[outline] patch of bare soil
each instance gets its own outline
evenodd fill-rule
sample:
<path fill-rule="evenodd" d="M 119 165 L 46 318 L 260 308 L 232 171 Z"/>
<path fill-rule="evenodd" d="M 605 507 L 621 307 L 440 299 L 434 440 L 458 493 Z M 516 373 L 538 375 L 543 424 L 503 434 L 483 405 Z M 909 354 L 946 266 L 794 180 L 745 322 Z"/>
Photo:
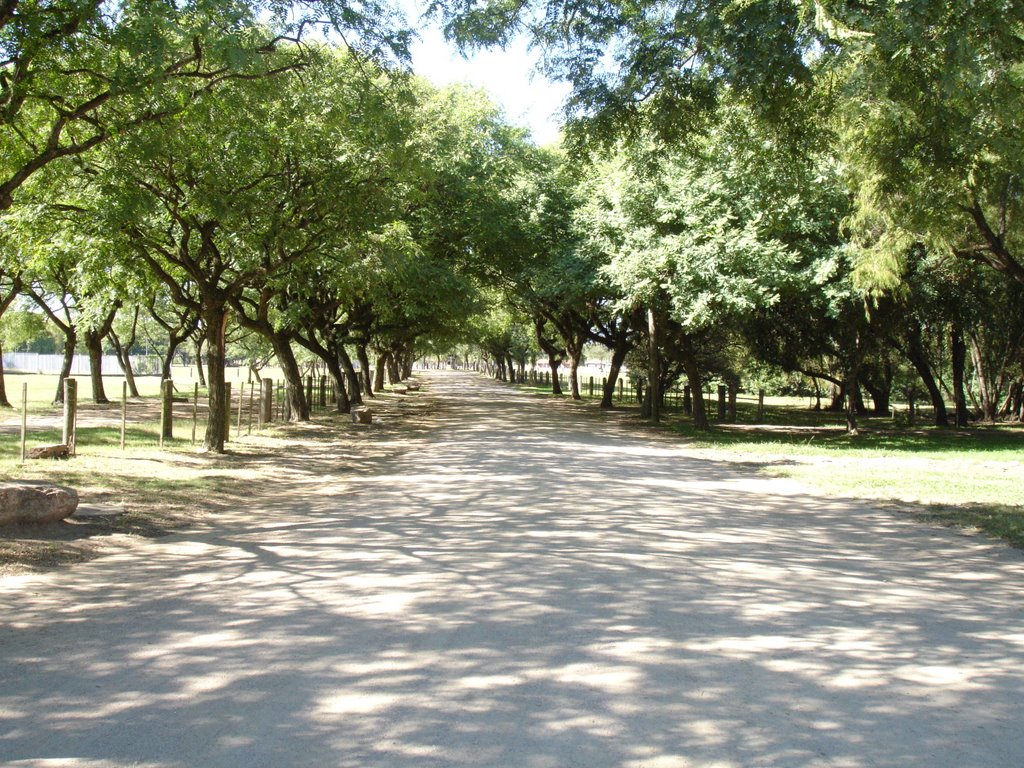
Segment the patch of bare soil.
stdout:
<path fill-rule="evenodd" d="M 80 497 L 79 510 L 65 522 L 39 526 L 10 526 L 0 528 L 0 575 L 43 571 L 84 561 L 130 545 L 139 538 L 156 538 L 195 527 L 220 512 L 241 509 L 279 492 L 290 476 L 308 471 L 312 460 L 335 476 L 364 472 L 383 461 L 411 450 L 432 430 L 440 427 L 437 405 L 426 390 L 410 395 L 381 395 L 369 402 L 375 422 L 367 426 L 354 425 L 347 414 L 318 415 L 310 423 L 277 425 L 254 435 L 231 439 L 224 455 L 204 454 L 189 448 L 138 450 L 125 454 L 115 449 L 80 455 L 66 461 L 29 463 L 19 473 L 18 480 L 45 480 L 77 489 Z"/>

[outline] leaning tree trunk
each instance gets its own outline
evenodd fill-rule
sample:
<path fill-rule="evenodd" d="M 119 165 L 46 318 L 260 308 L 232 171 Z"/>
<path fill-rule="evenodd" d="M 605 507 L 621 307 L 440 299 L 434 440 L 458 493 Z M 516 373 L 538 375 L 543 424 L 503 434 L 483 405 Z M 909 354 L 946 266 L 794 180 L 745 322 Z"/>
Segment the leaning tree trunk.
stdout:
<path fill-rule="evenodd" d="M 226 330 L 228 319 L 228 309 L 222 305 L 204 306 L 202 313 L 205 326 L 205 340 L 207 348 L 208 419 L 203 446 L 205 450 L 223 454 L 226 434 L 230 421 L 229 410 L 225 383 L 226 351 Z"/>
<path fill-rule="evenodd" d="M 54 399 L 54 404 L 62 404 L 64 401 L 64 383 L 70 376 L 77 344 L 77 334 L 73 326 L 66 326 L 62 329 L 65 335 L 64 352 L 61 370 L 59 376 L 56 393 Z"/>
<path fill-rule="evenodd" d="M 920 336 L 920 327 L 910 329 L 907 338 L 907 346 L 906 353 L 907 357 L 917 372 L 929 395 L 933 410 L 935 427 L 949 427 L 949 421 L 945 401 L 933 374 L 922 344 Z"/>
<path fill-rule="evenodd" d="M 271 344 L 282 370 L 286 384 L 287 395 L 290 407 L 290 422 L 310 422 L 310 407 L 305 396 L 301 372 L 293 351 L 286 335 L 274 332 L 269 335 Z"/>
<path fill-rule="evenodd" d="M 194 345 L 195 347 L 195 356 L 197 371 L 197 376 L 200 386 L 207 387 L 207 382 L 202 363 L 202 350 L 205 340 L 202 335 L 197 335 Z"/>
<path fill-rule="evenodd" d="M 346 376 L 338 359 L 338 354 L 333 354 L 328 350 L 328 354 L 323 357 L 324 362 L 329 374 L 334 382 L 337 394 L 335 403 L 338 413 L 349 413 L 351 410 L 351 404 L 350 399 L 346 390 Z"/>
<path fill-rule="evenodd" d="M 112 332 L 108 335 L 114 347 L 119 366 L 124 374 L 129 394 L 132 398 L 140 397 L 131 361 L 130 352 L 131 347 L 134 342 L 134 335 L 131 343 L 124 345 L 116 334 Z"/>
<path fill-rule="evenodd" d="M 359 405 L 363 403 L 361 392 L 361 387 L 360 378 L 354 367 L 352 360 L 343 344 L 339 344 L 337 348 L 337 354 L 341 365 L 345 372 L 347 383 L 348 393 L 351 405 Z"/>
<path fill-rule="evenodd" d="M 614 348 L 610 363 L 609 372 L 604 384 L 600 406 L 603 409 L 611 409 L 613 405 L 615 390 L 623 363 L 630 347 L 626 345 L 619 345 Z"/>
<path fill-rule="evenodd" d="M 161 362 L 161 380 L 172 379 L 172 372 L 173 358 L 182 342 L 188 337 L 184 336 L 179 336 L 173 333 L 168 333 L 168 348 Z"/>
<path fill-rule="evenodd" d="M 360 364 L 360 374 L 362 379 L 363 389 L 368 397 L 374 397 L 374 392 L 373 383 L 370 373 L 370 364 L 369 357 L 365 343 L 358 343 L 356 347 L 357 358 Z"/>

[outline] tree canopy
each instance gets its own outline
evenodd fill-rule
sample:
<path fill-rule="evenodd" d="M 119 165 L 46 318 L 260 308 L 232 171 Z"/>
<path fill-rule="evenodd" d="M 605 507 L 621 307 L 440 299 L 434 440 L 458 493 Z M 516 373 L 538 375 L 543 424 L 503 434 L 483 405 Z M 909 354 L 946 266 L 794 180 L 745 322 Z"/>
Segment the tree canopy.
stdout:
<path fill-rule="evenodd" d="M 273 355 L 285 373 L 292 419 L 308 419 L 300 360 L 317 360 L 333 378 L 340 411 L 400 379 L 418 356 L 473 344 L 505 379 L 545 362 L 556 394 L 564 365 L 572 397 L 582 397 L 577 372 L 591 349 L 611 356 L 604 408 L 624 366 L 646 379 L 646 412 L 656 419 L 664 393 L 682 383 L 696 425 L 709 426 L 701 393 L 710 381 L 732 389 L 765 372 L 831 389 L 831 407 L 847 409 L 851 432 L 867 405 L 884 412 L 893 393 L 926 393 L 941 426 L 948 396 L 961 424 L 971 408 L 986 419 L 1023 414 L 1021 209 L 1024 19 L 1008 1 L 862 5 L 833 2 L 681 2 L 437 0 L 430 8 L 464 47 L 505 44 L 521 33 L 542 51 L 544 71 L 571 83 L 566 146 L 539 149 L 482 92 L 463 86 L 437 88 L 404 69 L 409 34 L 399 14 L 381 3 L 110 3 L 19 0 L 0 4 L 0 316 L 7 338 L 22 339 L 26 310 L 48 319 L 70 354 L 82 343 L 96 361 L 109 343 L 125 366 L 140 328 L 160 330 L 164 373 L 186 340 L 206 357 L 211 417 L 204 445 L 222 451 L 227 406 L 224 370 L 231 338 L 245 338 L 251 358 Z"/>

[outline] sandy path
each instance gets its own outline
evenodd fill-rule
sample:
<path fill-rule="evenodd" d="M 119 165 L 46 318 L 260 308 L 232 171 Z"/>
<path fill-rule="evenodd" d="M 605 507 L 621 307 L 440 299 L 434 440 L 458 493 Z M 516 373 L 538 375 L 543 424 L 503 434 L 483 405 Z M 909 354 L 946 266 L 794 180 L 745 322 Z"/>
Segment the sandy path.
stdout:
<path fill-rule="evenodd" d="M 298 766 L 408 768 L 424 766 L 633 767 L 718 766 L 1010 766 L 1024 764 L 1024 556 L 1007 548 L 844 502 L 815 500 L 784 481 L 752 479 L 742 467 L 703 462 L 666 442 L 625 435 L 612 425 L 460 375 L 435 375 L 430 388 L 441 404 L 438 428 L 416 448 L 339 482 L 334 474 L 343 446 L 322 445 L 316 456 L 289 455 L 280 497 L 254 495 L 255 511 L 224 518 L 215 529 L 160 540 L 60 572 L 0 581 L 0 764 L 11 766 Z"/>

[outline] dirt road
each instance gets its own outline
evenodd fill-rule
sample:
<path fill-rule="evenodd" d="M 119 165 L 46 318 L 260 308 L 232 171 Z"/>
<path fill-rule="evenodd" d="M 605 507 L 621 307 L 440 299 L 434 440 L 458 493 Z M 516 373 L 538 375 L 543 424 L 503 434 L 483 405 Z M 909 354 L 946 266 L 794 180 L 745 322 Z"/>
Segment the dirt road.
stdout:
<path fill-rule="evenodd" d="M 438 399 L 435 426 L 406 450 L 339 476 L 347 447 L 327 442 L 282 456 L 284 478 L 275 491 L 255 489 L 251 509 L 222 517 L 210 528 L 159 540 L 62 571 L 0 580 L 0 764 L 8 766 L 300 766 L 399 768 L 457 766 L 580 768 L 963 766 L 1024 765 L 1024 556 L 1005 547 L 851 503 L 815 499 L 787 482 L 756 477 L 747 467 L 696 460 L 669 442 L 626 434 L 612 423 L 460 374 L 434 374 L 427 395 Z"/>

